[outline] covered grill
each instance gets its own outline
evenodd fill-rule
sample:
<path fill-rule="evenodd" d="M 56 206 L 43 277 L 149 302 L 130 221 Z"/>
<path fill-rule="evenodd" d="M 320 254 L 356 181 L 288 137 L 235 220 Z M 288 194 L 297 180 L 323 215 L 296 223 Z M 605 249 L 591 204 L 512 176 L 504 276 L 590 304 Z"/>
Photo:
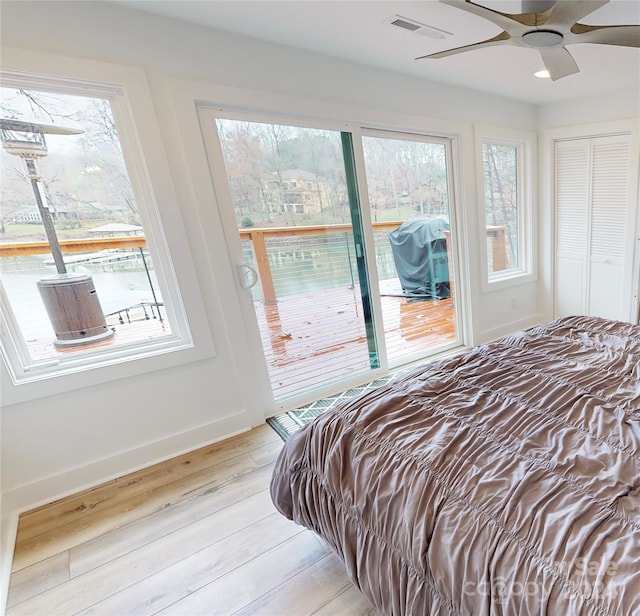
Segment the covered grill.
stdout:
<path fill-rule="evenodd" d="M 450 297 L 450 282 L 446 239 L 445 232 L 449 230 L 449 224 L 441 218 L 409 219 L 395 230 L 388 234 L 398 275 L 405 295 L 417 299 L 444 299 Z"/>

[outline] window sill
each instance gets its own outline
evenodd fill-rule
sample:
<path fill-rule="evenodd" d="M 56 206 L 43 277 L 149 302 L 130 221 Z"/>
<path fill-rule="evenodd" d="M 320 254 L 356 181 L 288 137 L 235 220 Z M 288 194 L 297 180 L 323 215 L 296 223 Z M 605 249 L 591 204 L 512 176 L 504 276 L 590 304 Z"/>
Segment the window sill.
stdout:
<path fill-rule="evenodd" d="M 139 354 L 132 356 L 131 352 L 120 357 L 112 356 L 91 362 L 85 359 L 84 365 L 62 365 L 53 370 L 39 370 L 36 366 L 20 375 L 13 375 L 8 372 L 6 357 L 2 367 L 2 403 L 4 407 L 70 391 L 154 372 L 213 357 L 215 353 L 212 340 L 195 347 L 192 343 L 174 340 L 172 345 L 165 342 L 166 348 L 162 349 L 155 346 L 151 349 L 143 347 L 139 349 Z"/>
<path fill-rule="evenodd" d="M 530 272 L 514 271 L 507 274 L 502 275 L 483 280 L 482 289 L 483 293 L 488 293 L 500 290 L 537 282 L 537 274 Z"/>

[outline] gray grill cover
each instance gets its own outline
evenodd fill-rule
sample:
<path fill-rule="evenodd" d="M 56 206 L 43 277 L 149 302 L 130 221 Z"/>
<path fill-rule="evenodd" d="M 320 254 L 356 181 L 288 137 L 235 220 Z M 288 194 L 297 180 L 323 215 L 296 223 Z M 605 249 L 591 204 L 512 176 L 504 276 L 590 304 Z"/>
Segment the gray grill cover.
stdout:
<path fill-rule="evenodd" d="M 405 294 L 426 299 L 442 299 L 450 297 L 449 274 L 446 241 L 444 232 L 449 230 L 449 224 L 441 218 L 409 219 L 397 229 L 389 233 L 389 238 L 399 279 Z"/>

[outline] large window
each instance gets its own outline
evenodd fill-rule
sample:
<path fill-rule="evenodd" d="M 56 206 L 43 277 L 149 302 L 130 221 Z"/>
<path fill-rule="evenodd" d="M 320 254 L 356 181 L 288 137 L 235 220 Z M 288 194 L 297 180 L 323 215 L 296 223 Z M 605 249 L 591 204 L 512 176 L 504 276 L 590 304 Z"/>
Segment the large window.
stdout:
<path fill-rule="evenodd" d="M 15 383 L 23 382 L 190 346 L 191 341 L 168 255 L 163 242 L 157 214 L 144 174 L 130 175 L 129 168 L 142 169 L 138 153 L 126 150 L 120 127 L 132 133 L 122 92 L 117 87 L 37 80 L 3 74 L 0 105 L 1 161 L 2 185 L 0 203 L 0 259 L 3 356 Z"/>
<path fill-rule="evenodd" d="M 491 133 L 480 135 L 479 141 L 482 164 L 482 198 L 483 210 L 482 219 L 483 225 L 482 236 L 486 246 L 486 280 L 490 284 L 515 278 L 529 277 L 533 275 L 532 240 L 532 158 L 533 136 L 513 136 L 509 137 L 492 135 L 501 132 L 496 130 Z"/>

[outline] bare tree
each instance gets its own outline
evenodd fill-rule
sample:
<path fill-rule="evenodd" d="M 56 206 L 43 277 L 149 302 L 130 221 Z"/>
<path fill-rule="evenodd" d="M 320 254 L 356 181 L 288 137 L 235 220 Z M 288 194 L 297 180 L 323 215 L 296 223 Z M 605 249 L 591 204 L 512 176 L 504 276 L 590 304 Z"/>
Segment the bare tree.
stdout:
<path fill-rule="evenodd" d="M 83 134 L 72 142 L 67 136 L 59 146 L 56 138 L 47 136 L 50 155 L 42 159 L 38 166 L 47 200 L 52 210 L 63 216 L 67 214 L 78 219 L 83 218 L 80 209 L 104 220 L 120 220 L 140 225 L 140 220 L 109 101 L 105 99 L 62 95 L 23 89 L 14 90 L 3 88 L 2 115 L 20 119 L 28 118 L 35 121 L 52 124 L 70 125 L 83 128 Z M 24 183 L 24 178 L 17 176 L 10 184 L 15 183 L 17 191 Z M 32 199 L 25 199 L 22 209 L 33 208 Z M 3 194 L 12 189 L 4 183 Z M 128 212 L 123 220 L 123 212 Z"/>
<path fill-rule="evenodd" d="M 517 228 L 516 151 L 515 146 L 492 144 L 483 144 L 483 157 L 485 180 L 485 207 L 487 223 L 496 226 L 504 226 L 506 238 L 507 262 L 509 268 L 517 264 Z"/>

